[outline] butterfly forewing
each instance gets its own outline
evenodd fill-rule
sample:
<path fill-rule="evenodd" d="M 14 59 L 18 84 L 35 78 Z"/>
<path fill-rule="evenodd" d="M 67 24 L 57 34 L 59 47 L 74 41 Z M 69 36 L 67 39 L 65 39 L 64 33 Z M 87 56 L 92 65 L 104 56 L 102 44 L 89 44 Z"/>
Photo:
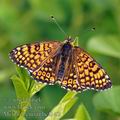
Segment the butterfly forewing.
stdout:
<path fill-rule="evenodd" d="M 75 59 L 76 63 L 76 65 L 78 73 L 78 82 L 82 88 L 83 87 L 84 89 L 88 89 L 103 90 L 111 87 L 111 82 L 109 77 L 105 71 L 91 56 L 86 52 L 82 49 L 78 47 L 75 47 L 74 49 L 74 53 L 76 57 Z"/>
<path fill-rule="evenodd" d="M 62 44 L 59 42 L 44 42 L 42 43 L 38 43 L 25 45 L 17 47 L 10 52 L 10 57 L 17 65 L 22 66 L 26 68 L 29 68 L 27 69 L 33 71 L 35 69 L 39 68 L 39 66 L 41 66 L 47 58 L 55 54 L 55 53 L 60 46 Z"/>

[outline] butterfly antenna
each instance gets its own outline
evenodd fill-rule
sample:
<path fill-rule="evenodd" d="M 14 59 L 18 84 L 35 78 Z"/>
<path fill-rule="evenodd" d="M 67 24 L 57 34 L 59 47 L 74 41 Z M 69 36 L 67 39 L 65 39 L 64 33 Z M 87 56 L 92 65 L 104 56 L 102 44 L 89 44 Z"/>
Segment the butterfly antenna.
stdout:
<path fill-rule="evenodd" d="M 62 33 L 66 36 L 67 36 L 67 35 L 63 29 L 61 27 L 56 20 L 52 14 L 51 18 L 57 26 Z"/>

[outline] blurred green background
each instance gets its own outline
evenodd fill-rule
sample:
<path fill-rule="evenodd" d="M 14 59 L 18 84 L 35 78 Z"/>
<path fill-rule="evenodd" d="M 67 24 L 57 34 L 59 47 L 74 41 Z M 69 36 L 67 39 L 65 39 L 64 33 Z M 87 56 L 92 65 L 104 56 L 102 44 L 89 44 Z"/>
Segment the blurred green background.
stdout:
<path fill-rule="evenodd" d="M 12 82 L 10 79 L 11 76 L 16 73 L 15 66 L 8 57 L 8 53 L 14 48 L 19 45 L 23 44 L 30 43 L 53 40 L 64 41 L 65 37 L 64 35 L 53 22 L 50 18 L 50 15 L 54 15 L 58 22 L 65 32 L 73 37 L 78 36 L 79 38 L 79 46 L 86 50 L 105 68 L 107 72 L 110 76 L 113 84 L 113 87 L 108 93 L 104 92 L 86 91 L 77 95 L 78 99 L 77 102 L 71 109 L 62 119 L 74 118 L 73 117 L 80 103 L 84 104 L 92 120 L 120 120 L 120 0 L 49 0 L 51 1 L 43 0 L 19 0 L 21 1 L 13 0 L 0 0 L 0 120 L 13 120 L 13 116 L 7 114 L 8 109 L 14 109 L 16 102 L 16 96 L 14 87 Z M 43 120 L 48 114 L 58 103 L 67 91 L 63 89 L 59 86 L 55 85 L 53 86 L 46 86 L 39 92 L 33 97 L 39 101 L 32 100 L 33 106 L 40 106 L 40 108 L 29 109 L 27 113 L 33 113 L 36 111 L 41 113 L 40 117 L 36 116 L 25 116 L 29 120 Z M 95 27 L 95 30 L 91 29 Z"/>

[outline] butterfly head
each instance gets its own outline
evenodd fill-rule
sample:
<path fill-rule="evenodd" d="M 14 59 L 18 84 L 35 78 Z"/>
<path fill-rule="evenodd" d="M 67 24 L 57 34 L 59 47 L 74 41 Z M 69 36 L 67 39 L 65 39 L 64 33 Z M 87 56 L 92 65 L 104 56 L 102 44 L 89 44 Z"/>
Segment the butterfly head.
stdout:
<path fill-rule="evenodd" d="M 65 39 L 65 43 L 71 43 L 75 40 L 74 39 L 73 40 L 71 36 L 69 36 Z"/>
<path fill-rule="evenodd" d="M 65 43 L 69 44 L 73 46 L 77 46 L 78 44 L 78 39 L 79 41 L 78 37 L 73 38 L 75 39 L 71 38 L 71 36 L 70 36 L 66 38 L 64 43 Z"/>

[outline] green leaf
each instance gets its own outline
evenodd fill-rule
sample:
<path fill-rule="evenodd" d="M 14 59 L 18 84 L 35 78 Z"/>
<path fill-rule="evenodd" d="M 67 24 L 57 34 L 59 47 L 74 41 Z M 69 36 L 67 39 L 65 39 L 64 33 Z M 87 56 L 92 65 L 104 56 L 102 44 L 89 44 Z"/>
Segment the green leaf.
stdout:
<path fill-rule="evenodd" d="M 29 98 L 29 94 L 25 86 L 25 85 L 21 79 L 15 75 L 14 74 L 11 78 L 15 88 L 16 94 L 18 99 L 24 99 Z"/>
<path fill-rule="evenodd" d="M 46 85 L 35 81 L 30 91 L 30 95 L 32 96 L 39 91 L 44 87 L 46 86 Z"/>
<path fill-rule="evenodd" d="M 108 36 L 97 36 L 90 39 L 87 45 L 90 50 L 94 51 L 107 55 L 118 58 L 120 58 L 120 45 L 119 47 L 120 43 L 119 37 L 110 35 Z"/>
<path fill-rule="evenodd" d="M 77 99 L 75 96 L 77 93 L 75 92 L 68 92 L 62 99 L 56 107 L 51 111 L 49 115 L 45 120 L 58 120 L 66 114 L 75 103 L 76 103 Z"/>
<path fill-rule="evenodd" d="M 14 74 L 11 78 L 15 88 L 17 98 L 19 103 L 18 102 L 19 106 L 19 110 L 18 111 L 19 115 L 18 120 L 21 120 L 22 117 L 23 119 L 25 114 L 27 110 L 27 109 L 30 104 L 30 96 L 26 88 L 24 83 L 20 78 L 15 75 Z"/>
<path fill-rule="evenodd" d="M 104 112 L 111 112 L 117 114 L 119 114 L 120 116 L 120 86 L 113 86 L 112 88 L 106 91 L 99 93 L 98 93 L 95 95 L 93 100 L 94 104 L 94 105 L 96 108 L 97 109 Z"/>
<path fill-rule="evenodd" d="M 21 116 L 16 120 L 26 120 L 26 118 L 22 116 Z"/>
<path fill-rule="evenodd" d="M 75 116 L 75 120 L 91 120 L 91 119 L 88 112 L 87 111 L 84 105 L 82 103 L 78 108 L 76 113 Z"/>
<path fill-rule="evenodd" d="M 26 118 L 24 117 L 28 107 L 30 104 L 31 97 L 37 92 L 45 86 L 45 85 L 38 83 L 31 79 L 30 76 L 29 76 L 27 71 L 22 68 L 16 67 L 17 71 L 17 72 L 19 76 L 13 75 L 11 78 L 15 88 L 17 99 L 19 100 L 18 103 L 19 101 L 18 105 L 19 103 L 18 115 L 19 113 L 18 120 L 22 120 Z"/>
<path fill-rule="evenodd" d="M 31 81 L 29 80 L 32 80 L 30 76 L 27 71 L 23 68 L 16 66 L 16 70 L 21 80 L 22 81 L 23 81 L 28 91 L 30 84 Z"/>

